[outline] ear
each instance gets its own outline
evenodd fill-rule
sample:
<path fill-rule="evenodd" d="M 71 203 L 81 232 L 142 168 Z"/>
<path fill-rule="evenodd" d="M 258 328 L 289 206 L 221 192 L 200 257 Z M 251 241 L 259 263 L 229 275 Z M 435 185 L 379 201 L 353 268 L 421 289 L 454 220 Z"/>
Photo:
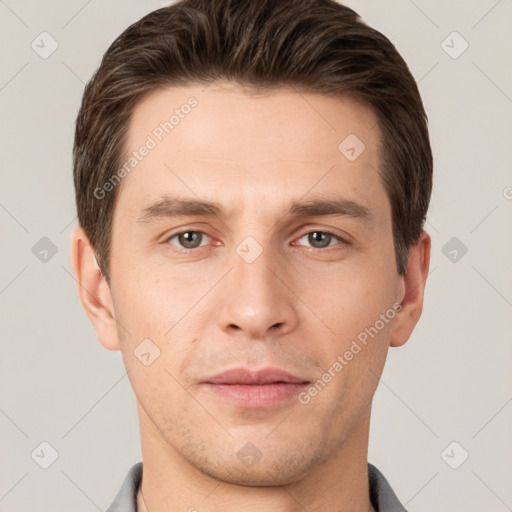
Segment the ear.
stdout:
<path fill-rule="evenodd" d="M 79 296 L 85 311 L 95 330 L 101 345 L 110 350 L 120 350 L 119 340 L 115 317 L 112 297 L 109 286 L 98 265 L 93 248 L 83 228 L 79 226 L 73 231 L 71 239 L 71 255 L 73 270 L 78 286 Z"/>
<path fill-rule="evenodd" d="M 431 248 L 431 237 L 423 230 L 417 243 L 409 248 L 409 253 L 407 270 L 405 276 L 401 276 L 401 284 L 400 282 L 401 294 L 397 300 L 401 303 L 402 308 L 395 318 L 393 324 L 390 341 L 390 346 L 396 347 L 401 346 L 408 340 L 420 317 L 422 312 L 425 287 L 429 269 Z"/>

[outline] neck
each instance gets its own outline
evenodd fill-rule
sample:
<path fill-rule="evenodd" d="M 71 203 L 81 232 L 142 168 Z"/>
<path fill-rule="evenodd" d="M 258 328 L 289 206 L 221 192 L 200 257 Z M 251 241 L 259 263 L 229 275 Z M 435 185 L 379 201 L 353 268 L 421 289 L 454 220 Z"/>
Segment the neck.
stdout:
<path fill-rule="evenodd" d="M 305 476 L 287 485 L 254 487 L 234 484 L 228 481 L 218 481 L 193 466 L 164 441 L 139 404 L 139 412 L 143 466 L 143 479 L 137 493 L 137 512 L 232 512 L 236 511 L 253 512 L 264 510 L 268 512 L 318 512 L 327 510 L 348 512 L 375 511 L 370 501 L 367 460 L 370 408 L 354 426 L 351 432 L 337 452 L 328 460 L 324 460 Z"/>

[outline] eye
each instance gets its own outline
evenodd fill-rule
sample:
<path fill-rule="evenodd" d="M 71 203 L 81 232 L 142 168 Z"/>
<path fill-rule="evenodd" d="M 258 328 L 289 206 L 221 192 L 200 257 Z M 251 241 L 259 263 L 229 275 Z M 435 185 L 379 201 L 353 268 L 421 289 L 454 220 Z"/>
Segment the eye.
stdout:
<path fill-rule="evenodd" d="M 337 240 L 342 243 L 349 244 L 340 237 L 328 231 L 315 230 L 305 234 L 299 240 L 307 237 L 308 244 L 309 242 L 313 248 L 317 249 L 321 249 L 337 244 L 331 244 L 332 240 Z"/>
<path fill-rule="evenodd" d="M 179 247 L 186 249 L 194 249 L 200 247 L 203 240 L 205 236 L 209 238 L 210 237 L 203 232 L 199 231 L 188 230 L 188 231 L 179 232 L 169 237 L 165 242 L 173 244 L 170 241 L 176 238 L 179 244 L 178 248 Z"/>

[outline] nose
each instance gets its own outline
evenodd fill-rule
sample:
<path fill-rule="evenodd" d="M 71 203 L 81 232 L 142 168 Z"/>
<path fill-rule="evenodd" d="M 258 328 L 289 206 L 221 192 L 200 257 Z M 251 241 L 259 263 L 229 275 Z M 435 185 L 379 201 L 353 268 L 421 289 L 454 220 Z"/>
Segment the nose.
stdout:
<path fill-rule="evenodd" d="M 296 327 L 298 320 L 295 298 L 289 287 L 290 278 L 285 263 L 280 264 L 270 248 L 265 247 L 256 259 L 252 261 L 241 251 L 233 255 L 230 262 L 232 269 L 222 284 L 222 288 L 218 290 L 221 303 L 219 311 L 219 319 L 220 327 L 224 332 L 254 339 L 265 339 L 270 336 L 281 335 L 291 331 Z M 254 245 L 251 250 L 255 250 Z"/>

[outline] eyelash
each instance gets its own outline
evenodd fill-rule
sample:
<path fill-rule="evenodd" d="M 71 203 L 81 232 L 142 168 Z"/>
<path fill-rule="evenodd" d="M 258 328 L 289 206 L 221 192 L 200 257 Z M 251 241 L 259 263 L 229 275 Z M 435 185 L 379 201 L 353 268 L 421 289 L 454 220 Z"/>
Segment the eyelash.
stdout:
<path fill-rule="evenodd" d="M 338 235 L 331 231 L 324 229 L 316 229 L 304 233 L 296 240 L 299 240 L 304 237 L 312 233 L 321 233 L 332 236 L 339 241 L 339 244 L 335 244 L 334 246 L 329 246 L 322 248 L 308 247 L 309 249 L 319 251 L 323 251 L 334 248 L 337 245 L 343 245 L 347 246 L 351 243 Z M 170 240 L 183 234 L 188 233 L 200 233 L 209 237 L 209 235 L 203 231 L 199 230 L 187 229 L 175 233 L 166 238 L 164 241 L 165 244 L 170 244 Z M 176 250 L 183 252 L 188 252 L 192 251 L 197 250 L 205 246 L 201 246 L 194 248 L 185 248 L 181 247 L 173 246 Z"/>

